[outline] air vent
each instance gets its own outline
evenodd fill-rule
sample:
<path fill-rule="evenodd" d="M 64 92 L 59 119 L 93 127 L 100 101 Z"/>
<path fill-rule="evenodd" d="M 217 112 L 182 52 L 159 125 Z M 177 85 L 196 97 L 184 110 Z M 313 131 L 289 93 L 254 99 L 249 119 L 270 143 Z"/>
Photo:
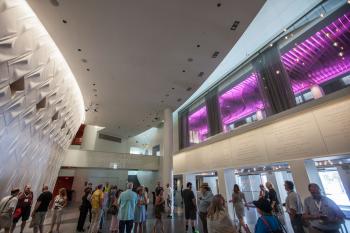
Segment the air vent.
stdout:
<path fill-rule="evenodd" d="M 212 58 L 217 58 L 218 54 L 219 56 L 219 51 L 215 51 L 212 56 Z"/>
<path fill-rule="evenodd" d="M 233 25 L 231 26 L 230 30 L 235 31 L 237 28 L 240 22 L 241 21 L 234 21 Z"/>
<path fill-rule="evenodd" d="M 112 141 L 120 143 L 122 142 L 122 139 L 117 137 L 105 134 L 99 133 L 99 138 L 102 139 L 110 141 Z"/>
<path fill-rule="evenodd" d="M 200 72 L 198 75 L 198 77 L 203 77 L 204 76 L 204 72 Z"/>

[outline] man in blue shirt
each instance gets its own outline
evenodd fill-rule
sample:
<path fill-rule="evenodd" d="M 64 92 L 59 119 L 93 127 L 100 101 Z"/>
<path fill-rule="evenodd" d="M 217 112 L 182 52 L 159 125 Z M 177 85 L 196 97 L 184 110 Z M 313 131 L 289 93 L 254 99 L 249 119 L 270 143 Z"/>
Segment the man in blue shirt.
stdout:
<path fill-rule="evenodd" d="M 120 233 L 124 233 L 126 227 L 126 233 L 131 233 L 131 232 L 133 225 L 135 208 L 137 203 L 137 195 L 136 193 L 132 191 L 133 187 L 133 183 L 128 183 L 127 186 L 127 190 L 123 192 L 120 194 L 119 203 L 119 208 L 118 219 L 120 220 L 119 225 L 119 231 Z"/>

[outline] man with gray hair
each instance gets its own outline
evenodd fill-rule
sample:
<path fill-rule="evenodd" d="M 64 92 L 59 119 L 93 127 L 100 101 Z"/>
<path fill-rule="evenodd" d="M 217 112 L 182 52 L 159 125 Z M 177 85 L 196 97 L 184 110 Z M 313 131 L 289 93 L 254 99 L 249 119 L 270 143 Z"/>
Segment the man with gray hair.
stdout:
<path fill-rule="evenodd" d="M 137 195 L 136 193 L 132 191 L 133 187 L 133 183 L 129 182 L 127 185 L 127 190 L 123 192 L 120 194 L 119 203 L 119 207 L 118 218 L 120 222 L 119 223 L 119 233 L 124 233 L 126 227 L 126 233 L 131 233 L 131 232 L 133 225 L 135 209 L 137 202 Z"/>

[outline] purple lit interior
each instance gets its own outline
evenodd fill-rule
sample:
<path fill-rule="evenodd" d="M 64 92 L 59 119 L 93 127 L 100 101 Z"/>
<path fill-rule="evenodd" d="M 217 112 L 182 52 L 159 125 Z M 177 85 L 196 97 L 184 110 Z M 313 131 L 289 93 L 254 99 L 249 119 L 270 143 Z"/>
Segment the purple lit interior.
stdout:
<path fill-rule="evenodd" d="M 260 95 L 257 82 L 258 74 L 254 72 L 247 75 L 245 79 L 241 82 L 230 89 L 219 95 L 219 102 L 222 122 L 224 125 L 228 125 L 235 121 L 247 116 L 251 115 L 259 110 L 264 110 L 264 105 Z"/>
<path fill-rule="evenodd" d="M 198 133 L 198 137 L 199 141 L 203 141 L 207 138 L 208 132 L 208 123 L 207 110 L 206 106 L 204 106 L 189 114 L 188 118 L 189 122 L 189 131 L 196 132 Z"/>
<path fill-rule="evenodd" d="M 285 66 L 291 80 L 293 91 L 295 95 L 306 90 L 311 88 L 314 85 L 318 85 L 347 73 L 350 71 L 350 12 L 347 12 L 329 25 L 325 27 L 294 47 L 290 50 L 282 55 L 281 59 Z"/>

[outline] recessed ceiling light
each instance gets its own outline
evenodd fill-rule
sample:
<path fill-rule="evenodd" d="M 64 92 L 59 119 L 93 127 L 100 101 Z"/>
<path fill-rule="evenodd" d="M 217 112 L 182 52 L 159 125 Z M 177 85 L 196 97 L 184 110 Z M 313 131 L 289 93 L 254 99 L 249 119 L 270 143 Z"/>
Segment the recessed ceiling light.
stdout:
<path fill-rule="evenodd" d="M 196 47 L 199 48 L 200 46 L 200 44 L 197 44 Z"/>
<path fill-rule="evenodd" d="M 192 90 L 192 87 L 189 87 L 185 90 L 190 91 Z"/>
<path fill-rule="evenodd" d="M 65 24 L 67 24 L 67 20 L 63 19 L 62 22 Z"/>
<path fill-rule="evenodd" d="M 80 52 L 83 51 L 79 48 L 80 49 L 76 49 Z"/>
<path fill-rule="evenodd" d="M 90 71 L 90 69 L 88 68 L 85 70 Z"/>
<path fill-rule="evenodd" d="M 204 76 L 204 72 L 200 72 L 198 75 L 198 77 L 203 77 Z"/>
<path fill-rule="evenodd" d="M 187 71 L 186 70 L 182 70 L 183 73 Z"/>
<path fill-rule="evenodd" d="M 173 87 L 170 89 L 175 90 L 175 88 Z"/>
<path fill-rule="evenodd" d="M 97 84 L 95 83 L 91 84 L 94 86 Z"/>
<path fill-rule="evenodd" d="M 80 60 L 84 63 L 87 63 L 87 59 L 83 58 Z"/>
<path fill-rule="evenodd" d="M 97 94 L 95 94 L 95 97 L 97 97 Z"/>
<path fill-rule="evenodd" d="M 193 58 L 188 58 L 187 60 L 188 62 L 192 62 L 193 60 Z"/>
<path fill-rule="evenodd" d="M 179 98 L 178 97 L 177 102 L 179 102 L 183 99 Z"/>
<path fill-rule="evenodd" d="M 221 3 L 219 3 L 218 2 L 217 7 L 221 7 Z"/>

